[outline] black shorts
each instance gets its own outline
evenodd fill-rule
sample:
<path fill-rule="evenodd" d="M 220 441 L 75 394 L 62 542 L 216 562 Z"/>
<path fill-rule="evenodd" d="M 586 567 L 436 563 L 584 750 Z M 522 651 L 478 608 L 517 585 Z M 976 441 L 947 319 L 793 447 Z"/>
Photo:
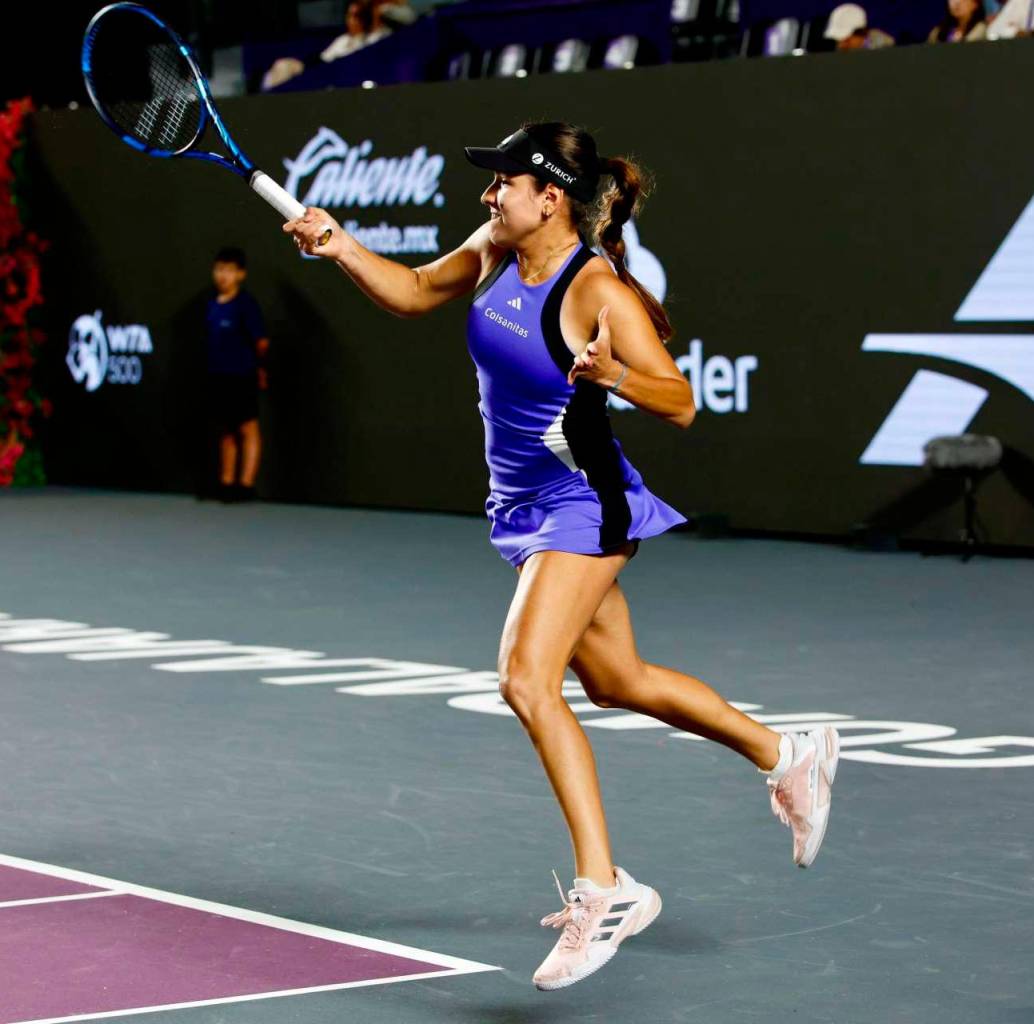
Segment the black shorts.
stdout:
<path fill-rule="evenodd" d="M 630 541 L 626 540 L 616 545 L 608 546 L 608 548 L 602 549 L 604 553 L 608 553 L 611 551 L 623 546 L 628 543 L 632 543 L 632 549 L 629 555 L 629 561 L 634 558 L 638 551 L 640 543 L 639 539 Z"/>
<path fill-rule="evenodd" d="M 208 380 L 208 391 L 207 402 L 210 422 L 221 433 L 234 432 L 244 423 L 258 418 L 258 391 L 257 376 L 251 375 L 210 374 Z"/>

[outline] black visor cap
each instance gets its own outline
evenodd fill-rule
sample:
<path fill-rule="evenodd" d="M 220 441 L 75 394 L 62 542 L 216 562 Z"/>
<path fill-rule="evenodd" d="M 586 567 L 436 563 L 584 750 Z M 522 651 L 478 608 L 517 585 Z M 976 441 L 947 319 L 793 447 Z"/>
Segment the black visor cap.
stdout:
<path fill-rule="evenodd" d="M 525 130 L 519 130 L 506 138 L 497 147 L 465 147 L 466 158 L 475 166 L 495 172 L 515 175 L 529 173 L 544 182 L 553 182 L 580 201 L 587 203 L 594 199 L 599 181 L 598 175 L 588 178 L 584 176 L 580 177 L 552 151 L 538 143 Z"/>

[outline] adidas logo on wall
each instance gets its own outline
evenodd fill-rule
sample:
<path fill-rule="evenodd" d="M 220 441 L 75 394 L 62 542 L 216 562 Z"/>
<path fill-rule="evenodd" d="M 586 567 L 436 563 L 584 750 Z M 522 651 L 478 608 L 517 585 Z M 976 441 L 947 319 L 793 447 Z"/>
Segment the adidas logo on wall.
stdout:
<path fill-rule="evenodd" d="M 506 304 L 511 307 L 519 311 L 522 309 L 522 301 L 520 297 L 506 301 Z"/>
<path fill-rule="evenodd" d="M 922 444 L 937 434 L 965 432 L 990 393 L 985 389 L 934 370 L 919 369 L 858 460 L 865 465 L 923 465 Z M 868 334 L 862 344 L 862 352 L 896 353 L 945 359 L 994 374 L 1034 400 L 1034 334 L 958 334 Z M 1022 323 L 1034 320 L 1034 274 L 1031 270 L 1030 252 L 1034 236 L 1034 204 L 1031 200 L 955 315 L 955 323 Z"/>
<path fill-rule="evenodd" d="M 934 370 L 918 369 L 859 459 L 862 464 L 872 465 L 922 466 L 924 442 L 935 435 L 964 433 L 989 396 L 988 389 Z M 867 334 L 862 351 L 926 356 L 955 362 L 1001 378 L 1034 401 L 1034 334 L 965 333 L 942 334 Z M 1034 320 L 1034 273 L 1030 256 L 1034 243 L 1034 203 L 1032 199 L 954 316 L 955 323 L 1022 323 Z"/>

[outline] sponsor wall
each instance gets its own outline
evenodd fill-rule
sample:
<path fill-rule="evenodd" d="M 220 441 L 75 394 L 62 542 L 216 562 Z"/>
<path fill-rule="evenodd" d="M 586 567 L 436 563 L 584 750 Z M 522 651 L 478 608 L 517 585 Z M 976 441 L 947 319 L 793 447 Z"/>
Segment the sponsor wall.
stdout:
<path fill-rule="evenodd" d="M 413 266 L 457 246 L 485 216 L 478 200 L 487 176 L 462 160 L 462 145 L 496 143 L 526 118 L 565 118 L 590 125 L 606 155 L 633 153 L 656 173 L 657 191 L 628 235 L 632 271 L 667 301 L 677 332 L 669 350 L 694 387 L 700 415 L 689 431 L 678 431 L 612 397 L 615 432 L 654 490 L 688 515 L 723 513 L 739 528 L 841 535 L 895 501 L 910 508 L 908 537 L 954 539 L 961 521 L 961 502 L 930 501 L 920 448 L 934 435 L 967 431 L 996 434 L 1008 448 L 1007 464 L 981 486 L 981 520 L 994 543 L 1034 545 L 1034 262 L 1034 140 L 1021 132 L 1023 83 L 1034 78 L 1029 41 L 976 46 L 650 68 L 628 72 L 257 97 L 223 103 L 225 118 L 246 152 L 304 202 L 325 206 L 369 247 Z M 299 257 L 273 213 L 229 175 L 196 163 L 145 159 L 117 143 L 89 111 L 42 113 L 35 122 L 35 163 L 52 249 L 47 266 L 51 345 L 44 371 L 57 410 L 47 438 L 48 469 L 61 482 L 191 491 L 204 462 L 202 309 L 212 253 L 223 244 L 242 245 L 250 257 L 249 284 L 271 325 L 271 384 L 261 411 L 267 448 L 260 488 L 274 499 L 481 512 L 487 490 L 475 377 L 464 340 L 464 302 L 418 320 L 398 320 L 377 309 L 332 265 Z M 503 317 L 521 325 L 516 307 Z"/>

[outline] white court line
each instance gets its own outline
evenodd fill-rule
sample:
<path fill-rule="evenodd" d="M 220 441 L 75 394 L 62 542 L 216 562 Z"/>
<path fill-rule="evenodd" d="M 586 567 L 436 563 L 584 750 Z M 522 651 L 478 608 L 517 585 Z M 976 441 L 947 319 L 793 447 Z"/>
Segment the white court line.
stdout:
<path fill-rule="evenodd" d="M 0 864 L 100 887 L 118 890 L 118 894 L 136 895 L 153 900 L 325 940 L 425 962 L 447 969 L 451 973 L 473 973 L 503 969 L 498 967 L 370 937 L 288 919 L 277 916 L 133 884 L 58 866 L 0 854 Z"/>
<path fill-rule="evenodd" d="M 74 894 L 50 897 L 7 901 L 0 902 L 0 909 L 12 907 L 43 904 L 121 895 L 116 891 L 98 892 Z"/>
<path fill-rule="evenodd" d="M 413 980 L 421 980 L 472 972 L 468 971 L 443 970 L 443 971 L 350 982 L 330 985 L 262 993 L 182 1003 L 148 1006 L 95 1013 L 52 1018 L 38 1018 L 10 1022 L 10 1024 L 65 1024 L 69 1022 L 104 1019 L 137 1014 L 259 1000 L 263 999 L 330 991 Z M 476 970 L 495 970 L 499 968 L 481 966 Z"/>

